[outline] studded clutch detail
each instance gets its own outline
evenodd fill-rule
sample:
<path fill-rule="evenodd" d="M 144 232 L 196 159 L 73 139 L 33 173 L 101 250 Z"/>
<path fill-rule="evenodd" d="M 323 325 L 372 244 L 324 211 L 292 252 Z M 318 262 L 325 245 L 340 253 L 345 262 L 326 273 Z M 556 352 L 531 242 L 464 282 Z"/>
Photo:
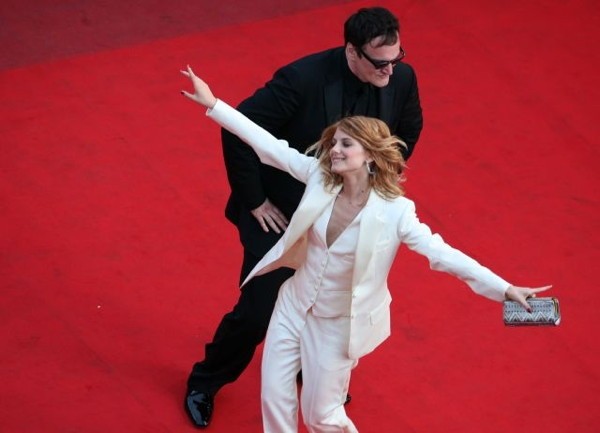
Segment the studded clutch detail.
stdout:
<path fill-rule="evenodd" d="M 529 298 L 527 301 L 533 311 L 530 313 L 517 302 L 508 300 L 503 302 L 503 317 L 505 326 L 555 326 L 559 325 L 561 318 L 558 299 L 553 297 L 543 297 L 539 298 Z"/>

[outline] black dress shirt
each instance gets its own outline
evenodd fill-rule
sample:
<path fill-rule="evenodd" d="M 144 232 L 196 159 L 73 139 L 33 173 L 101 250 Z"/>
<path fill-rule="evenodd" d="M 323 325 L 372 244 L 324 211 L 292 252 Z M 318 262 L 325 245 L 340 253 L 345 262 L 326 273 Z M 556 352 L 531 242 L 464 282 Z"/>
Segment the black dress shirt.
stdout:
<path fill-rule="evenodd" d="M 344 117 L 354 115 L 363 115 L 373 117 L 377 117 L 378 113 L 378 93 L 374 86 L 369 83 L 365 83 L 358 79 L 345 63 L 343 67 L 343 78 L 344 82 L 343 101 L 342 105 Z"/>

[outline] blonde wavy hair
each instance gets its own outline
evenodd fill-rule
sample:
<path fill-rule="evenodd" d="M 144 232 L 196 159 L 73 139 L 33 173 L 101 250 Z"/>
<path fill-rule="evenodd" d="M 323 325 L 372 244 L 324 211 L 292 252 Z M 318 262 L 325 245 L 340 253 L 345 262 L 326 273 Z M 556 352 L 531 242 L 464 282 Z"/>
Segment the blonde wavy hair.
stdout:
<path fill-rule="evenodd" d="M 364 116 L 352 116 L 343 118 L 326 128 L 323 132 L 319 140 L 307 149 L 307 153 L 314 154 L 318 159 L 324 175 L 324 183 L 326 187 L 331 188 L 342 183 L 342 177 L 330 171 L 332 165 L 330 151 L 333 146 L 333 139 L 335 132 L 339 128 L 356 140 L 362 145 L 373 160 L 372 166 L 374 174 L 369 176 L 370 185 L 382 198 L 391 199 L 404 195 L 404 190 L 400 184 L 405 180 L 404 173 L 406 164 L 398 146 L 406 148 L 406 144 L 400 139 L 392 135 L 386 123 L 378 119 Z"/>

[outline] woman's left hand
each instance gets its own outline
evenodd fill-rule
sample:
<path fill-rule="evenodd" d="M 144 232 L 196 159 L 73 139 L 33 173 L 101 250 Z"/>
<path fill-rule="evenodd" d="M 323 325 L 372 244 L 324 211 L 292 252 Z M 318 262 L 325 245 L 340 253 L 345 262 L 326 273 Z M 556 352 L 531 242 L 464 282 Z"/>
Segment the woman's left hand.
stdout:
<path fill-rule="evenodd" d="M 515 301 L 522 305 L 530 313 L 532 310 L 527 301 L 528 298 L 535 298 L 538 293 L 548 290 L 553 286 L 551 285 L 535 288 L 513 286 L 511 285 L 505 293 L 506 299 Z"/>
<path fill-rule="evenodd" d="M 187 65 L 186 70 L 181 70 L 181 73 L 189 78 L 194 88 L 194 94 L 190 93 L 184 90 L 181 91 L 182 94 L 188 98 L 208 108 L 213 108 L 217 100 L 210 89 L 207 83 L 203 81 L 200 77 L 196 76 L 189 65 Z"/>

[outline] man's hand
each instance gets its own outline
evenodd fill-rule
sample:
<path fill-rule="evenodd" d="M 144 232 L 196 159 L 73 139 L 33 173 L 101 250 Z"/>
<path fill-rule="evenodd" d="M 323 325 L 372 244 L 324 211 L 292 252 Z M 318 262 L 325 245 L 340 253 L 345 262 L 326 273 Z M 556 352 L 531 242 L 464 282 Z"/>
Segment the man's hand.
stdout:
<path fill-rule="evenodd" d="M 289 222 L 283 213 L 267 199 L 263 203 L 263 204 L 251 211 L 252 215 L 254 216 L 265 232 L 270 232 L 269 227 L 278 234 L 279 234 L 286 229 Z"/>

